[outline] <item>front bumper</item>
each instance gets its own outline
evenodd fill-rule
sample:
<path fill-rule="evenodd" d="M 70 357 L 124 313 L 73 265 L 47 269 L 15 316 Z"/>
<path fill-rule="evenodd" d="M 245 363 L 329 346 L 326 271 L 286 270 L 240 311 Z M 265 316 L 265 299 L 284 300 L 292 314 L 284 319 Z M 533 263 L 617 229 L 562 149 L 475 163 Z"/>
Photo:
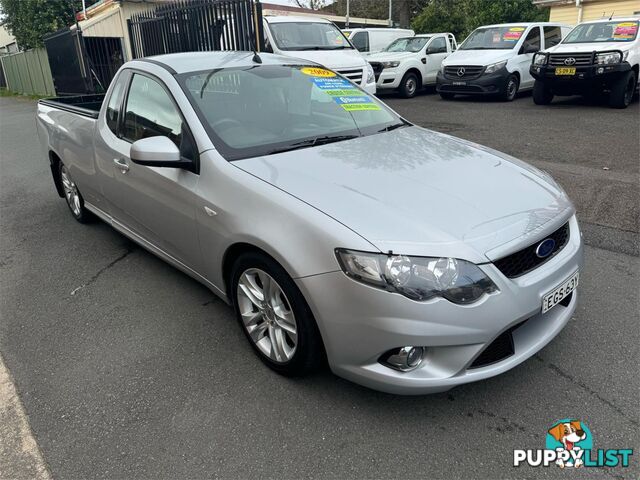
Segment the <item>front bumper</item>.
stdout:
<path fill-rule="evenodd" d="M 555 75 L 556 66 L 544 65 L 539 66 L 533 65 L 530 68 L 531 75 L 537 80 L 541 81 L 553 90 L 554 94 L 562 95 L 564 94 L 568 95 L 584 93 L 597 88 L 603 88 L 607 89 L 617 82 L 620 77 L 631 69 L 631 65 L 627 62 L 622 62 L 617 64 L 603 65 L 577 66 L 575 75 Z"/>
<path fill-rule="evenodd" d="M 380 90 L 397 89 L 400 85 L 401 80 L 403 75 L 401 73 L 397 68 L 386 68 L 382 69 L 379 75 L 376 80 L 377 89 Z"/>
<path fill-rule="evenodd" d="M 368 387 L 395 394 L 423 394 L 444 391 L 458 385 L 490 377 L 506 371 L 527 359 L 551 341 L 568 322 L 576 308 L 578 291 L 574 291 L 568 305 L 557 305 L 545 314 L 541 313 L 542 298 L 583 266 L 583 244 L 575 215 L 570 222 L 570 238 L 565 248 L 545 264 L 518 278 L 508 279 L 491 263 L 480 265 L 500 289 L 499 293 L 489 295 L 472 305 L 459 306 L 440 298 L 426 302 L 416 302 L 398 294 L 385 292 L 353 281 L 340 271 L 297 279 L 297 284 L 310 305 L 322 334 L 331 369 L 338 375 Z M 409 372 L 400 372 L 378 363 L 380 356 L 391 349 L 407 345 L 427 347 L 424 360 L 418 368 Z M 499 335 L 519 324 L 513 332 L 514 353 L 505 359 L 483 367 L 470 369 L 471 364 Z"/>
<path fill-rule="evenodd" d="M 510 73 L 505 67 L 503 67 L 496 72 L 489 74 L 481 73 L 479 76 L 470 78 L 455 78 L 447 75 L 439 71 L 436 78 L 436 91 L 439 93 L 445 93 L 475 95 L 495 95 L 503 93 L 506 88 L 508 78 Z"/>

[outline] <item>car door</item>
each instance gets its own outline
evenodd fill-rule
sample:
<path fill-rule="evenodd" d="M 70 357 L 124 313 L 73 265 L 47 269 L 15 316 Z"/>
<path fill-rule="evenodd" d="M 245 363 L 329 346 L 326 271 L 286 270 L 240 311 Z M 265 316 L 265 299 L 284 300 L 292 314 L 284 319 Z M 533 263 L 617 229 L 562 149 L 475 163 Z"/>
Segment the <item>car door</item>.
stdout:
<path fill-rule="evenodd" d="M 123 101 L 119 118 L 117 139 L 111 143 L 109 154 L 112 172 L 111 181 L 105 182 L 105 196 L 109 198 L 114 224 L 122 226 L 141 239 L 190 267 L 198 266 L 201 258 L 195 219 L 195 210 L 198 203 L 196 193 L 199 177 L 198 173 L 179 168 L 154 167 L 135 164 L 130 159 L 131 144 L 140 139 L 158 136 L 167 136 L 178 146 L 184 159 L 198 162 L 197 148 L 191 133 L 175 101 L 161 80 L 147 73 L 132 71 L 126 96 Z"/>
<path fill-rule="evenodd" d="M 530 66 L 535 52 L 540 51 L 542 47 L 541 42 L 541 32 L 539 26 L 533 26 L 527 33 L 520 47 L 515 60 L 520 74 L 520 88 L 529 88 L 533 86 L 534 80 L 529 71 Z"/>
<path fill-rule="evenodd" d="M 426 47 L 426 62 L 424 70 L 423 81 L 424 84 L 434 84 L 436 81 L 436 76 L 439 70 L 443 60 L 447 57 L 449 53 L 447 45 L 447 39 L 443 36 L 439 36 L 432 39 L 431 40 Z"/>

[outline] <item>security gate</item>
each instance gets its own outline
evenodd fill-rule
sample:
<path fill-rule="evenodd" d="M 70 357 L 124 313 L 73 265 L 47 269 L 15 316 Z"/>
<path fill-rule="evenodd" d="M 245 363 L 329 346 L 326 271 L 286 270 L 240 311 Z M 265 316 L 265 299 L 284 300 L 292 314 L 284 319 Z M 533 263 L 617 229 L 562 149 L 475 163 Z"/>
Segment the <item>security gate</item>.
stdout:
<path fill-rule="evenodd" d="M 262 16 L 262 8 L 259 1 L 245 0 L 183 0 L 168 4 L 160 5 L 154 9 L 136 14 L 127 21 L 133 58 L 162 54 L 195 51 L 230 50 L 264 50 Z"/>

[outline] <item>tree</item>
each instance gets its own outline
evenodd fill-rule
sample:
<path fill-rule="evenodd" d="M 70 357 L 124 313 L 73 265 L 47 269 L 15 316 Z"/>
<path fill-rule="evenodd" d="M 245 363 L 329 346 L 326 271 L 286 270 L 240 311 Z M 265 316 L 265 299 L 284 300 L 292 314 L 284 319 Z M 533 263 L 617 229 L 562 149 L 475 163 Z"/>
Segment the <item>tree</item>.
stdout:
<path fill-rule="evenodd" d="M 412 21 L 412 26 L 417 33 L 442 32 L 452 32 L 460 42 L 472 31 L 476 28 L 483 25 L 516 22 L 524 22 L 545 21 L 549 18 L 549 8 L 539 8 L 532 4 L 531 0 L 431 0 Z"/>
<path fill-rule="evenodd" d="M 0 9 L 5 16 L 4 25 L 15 37 L 19 47 L 23 50 L 43 45 L 42 36 L 73 24 L 75 12 L 82 9 L 82 0 L 0 0 Z"/>
<path fill-rule="evenodd" d="M 389 13 L 389 4 L 388 0 L 350 0 L 350 16 L 377 19 L 388 19 Z M 410 20 L 426 6 L 429 0 L 392 0 L 392 21 L 405 29 L 410 26 Z M 324 9 L 336 15 L 344 16 L 346 13 L 346 0 L 336 0 Z"/>

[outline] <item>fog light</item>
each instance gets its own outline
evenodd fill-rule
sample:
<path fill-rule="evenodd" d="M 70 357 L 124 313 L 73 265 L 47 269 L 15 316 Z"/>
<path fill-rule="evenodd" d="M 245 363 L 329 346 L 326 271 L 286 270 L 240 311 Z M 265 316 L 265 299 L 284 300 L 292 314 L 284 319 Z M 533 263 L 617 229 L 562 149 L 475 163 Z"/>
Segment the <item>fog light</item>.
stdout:
<path fill-rule="evenodd" d="M 604 72 L 604 68 L 603 67 L 599 67 L 597 70 L 598 75 L 599 74 L 602 74 Z"/>
<path fill-rule="evenodd" d="M 380 358 L 380 362 L 394 369 L 405 372 L 413 370 L 421 364 L 424 353 L 424 347 L 405 346 L 391 350 L 386 353 Z"/>

